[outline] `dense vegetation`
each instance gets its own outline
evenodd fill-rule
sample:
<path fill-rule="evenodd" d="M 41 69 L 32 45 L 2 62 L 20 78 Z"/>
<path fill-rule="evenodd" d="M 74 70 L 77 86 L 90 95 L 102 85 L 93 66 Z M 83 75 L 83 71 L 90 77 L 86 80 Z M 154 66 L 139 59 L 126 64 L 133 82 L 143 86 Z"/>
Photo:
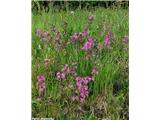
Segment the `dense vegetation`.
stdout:
<path fill-rule="evenodd" d="M 117 120 L 128 120 L 128 85 L 129 81 L 128 74 L 128 31 L 128 9 L 119 8 L 119 7 L 117 8 L 97 8 L 94 10 L 79 9 L 73 10 L 60 10 L 60 12 L 53 12 L 57 9 L 51 9 L 47 12 L 43 10 L 39 11 L 39 14 L 32 13 L 32 118 L 55 118 L 58 120 L 96 120 L 100 119 Z"/>
<path fill-rule="evenodd" d="M 54 11 L 54 12 L 57 11 L 63 11 L 74 10 L 74 11 L 78 9 L 93 10 L 94 10 L 100 7 L 103 8 L 119 8 L 128 9 L 129 3 L 129 1 L 122 1 L 118 0 L 112 1 L 85 1 L 83 0 L 78 2 L 76 1 L 69 1 L 65 0 L 67 1 L 32 1 L 32 12 L 35 14 L 40 14 L 43 9 L 45 12 Z"/>

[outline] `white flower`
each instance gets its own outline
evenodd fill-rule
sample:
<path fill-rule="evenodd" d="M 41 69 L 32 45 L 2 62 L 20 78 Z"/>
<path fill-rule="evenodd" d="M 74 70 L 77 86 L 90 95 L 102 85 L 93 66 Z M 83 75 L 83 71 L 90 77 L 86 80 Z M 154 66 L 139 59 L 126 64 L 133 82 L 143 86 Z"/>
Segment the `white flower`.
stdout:
<path fill-rule="evenodd" d="M 72 14 L 74 14 L 74 11 L 69 12 Z"/>

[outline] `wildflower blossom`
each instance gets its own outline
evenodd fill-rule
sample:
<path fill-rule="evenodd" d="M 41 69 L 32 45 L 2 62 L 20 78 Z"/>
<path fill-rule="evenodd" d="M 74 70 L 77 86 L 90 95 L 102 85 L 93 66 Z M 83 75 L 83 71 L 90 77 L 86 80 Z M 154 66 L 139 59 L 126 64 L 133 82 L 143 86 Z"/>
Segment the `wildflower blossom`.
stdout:
<path fill-rule="evenodd" d="M 91 50 L 95 43 L 95 39 L 94 41 L 91 37 L 89 37 L 87 42 L 86 42 L 82 48 L 82 50 L 89 51 L 87 50 Z"/>
<path fill-rule="evenodd" d="M 45 77 L 42 75 L 38 76 L 37 77 L 37 78 L 39 82 L 44 81 L 45 81 Z"/>
<path fill-rule="evenodd" d="M 92 74 L 94 75 L 98 74 L 98 70 L 94 68 L 91 73 Z"/>
<path fill-rule="evenodd" d="M 37 80 L 38 80 L 36 84 L 36 87 L 40 95 L 41 94 L 42 94 L 46 88 L 45 77 L 42 75 L 38 76 L 37 75 Z"/>
<path fill-rule="evenodd" d="M 129 39 L 128 36 L 124 36 L 123 40 L 124 42 L 128 42 Z"/>
<path fill-rule="evenodd" d="M 38 36 L 41 40 L 42 36 L 42 31 L 39 29 L 37 29 Z"/>
<path fill-rule="evenodd" d="M 61 72 L 57 72 L 56 77 L 58 78 L 56 79 L 63 80 L 67 77 L 66 76 L 65 73 Z"/>
<path fill-rule="evenodd" d="M 86 30 L 87 31 L 82 32 L 82 37 L 83 37 L 89 34 L 90 33 Z"/>
<path fill-rule="evenodd" d="M 72 96 L 71 100 L 72 98 L 72 101 L 78 101 L 78 96 Z"/>
<path fill-rule="evenodd" d="M 97 49 L 101 49 L 103 47 L 101 45 L 97 45 L 96 47 Z"/>
<path fill-rule="evenodd" d="M 92 81 L 94 79 L 91 77 L 84 77 L 80 78 L 82 77 L 77 77 L 76 80 L 76 85 L 78 90 L 79 96 L 79 98 L 80 102 L 84 102 L 87 97 L 89 96 L 89 92 L 88 85 L 89 81 Z"/>
<path fill-rule="evenodd" d="M 70 37 L 74 40 L 80 39 L 79 38 L 79 34 L 74 34 Z"/>
<path fill-rule="evenodd" d="M 77 76 L 77 73 L 75 71 L 77 68 L 77 66 L 70 66 L 67 64 L 60 70 L 62 71 L 57 72 L 56 76 L 58 80 L 64 80 L 68 77 L 67 76 L 71 75 L 75 77 Z"/>
<path fill-rule="evenodd" d="M 105 44 L 109 49 L 111 42 L 107 36 L 105 40 Z"/>
<path fill-rule="evenodd" d="M 108 32 L 107 37 L 110 39 L 115 40 L 116 38 L 116 37 L 112 32 Z"/>
<path fill-rule="evenodd" d="M 46 35 L 47 38 L 50 34 L 47 30 Z"/>
<path fill-rule="evenodd" d="M 114 36 L 113 35 L 113 34 L 110 30 L 108 33 L 108 37 Z"/>

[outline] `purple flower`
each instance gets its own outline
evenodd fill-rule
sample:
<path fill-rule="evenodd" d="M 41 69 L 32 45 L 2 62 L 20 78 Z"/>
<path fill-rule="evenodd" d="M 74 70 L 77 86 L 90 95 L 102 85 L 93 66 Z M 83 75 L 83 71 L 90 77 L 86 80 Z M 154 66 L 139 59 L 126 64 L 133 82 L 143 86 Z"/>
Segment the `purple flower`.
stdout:
<path fill-rule="evenodd" d="M 124 36 L 123 40 L 124 42 L 128 42 L 129 38 L 128 36 Z"/>
<path fill-rule="evenodd" d="M 116 38 L 116 37 L 112 32 L 108 32 L 107 37 L 113 40 L 117 39 Z"/>
<path fill-rule="evenodd" d="M 41 93 L 43 92 L 43 88 L 39 88 L 38 90 L 40 94 Z"/>
<path fill-rule="evenodd" d="M 105 40 L 105 44 L 109 49 L 111 42 L 107 36 Z"/>
<path fill-rule="evenodd" d="M 112 37 L 113 36 L 112 32 L 108 32 L 108 37 Z"/>
<path fill-rule="evenodd" d="M 88 86 L 84 86 L 84 90 L 88 90 Z"/>
<path fill-rule="evenodd" d="M 63 73 L 61 73 L 61 79 L 65 79 L 65 76 L 67 76 Z"/>
<path fill-rule="evenodd" d="M 76 77 L 76 81 L 78 81 L 82 79 L 80 77 Z"/>
<path fill-rule="evenodd" d="M 68 69 L 69 65 L 67 63 L 62 70 L 62 71 L 66 71 Z"/>
<path fill-rule="evenodd" d="M 81 87 L 82 85 L 82 83 L 80 82 L 76 82 L 77 87 Z"/>
<path fill-rule="evenodd" d="M 37 75 L 37 78 L 39 82 L 44 81 L 45 81 L 45 77 L 43 75 L 39 75 L 38 77 Z"/>
<path fill-rule="evenodd" d="M 94 68 L 91 73 L 92 74 L 94 75 L 95 73 L 95 75 L 98 74 L 98 70 Z"/>
<path fill-rule="evenodd" d="M 86 50 L 86 51 L 91 49 L 92 48 L 92 44 L 91 43 L 87 41 L 82 48 L 82 50 Z"/>
<path fill-rule="evenodd" d="M 82 37 L 83 37 L 89 34 L 89 32 L 88 31 L 84 31 L 83 33 L 82 31 Z"/>
<path fill-rule="evenodd" d="M 41 40 L 42 36 L 42 31 L 39 29 L 37 29 L 38 36 Z"/>
<path fill-rule="evenodd" d="M 37 76 L 38 82 L 37 80 L 36 87 L 37 91 L 38 89 L 39 94 L 43 94 L 41 93 L 46 89 L 45 78 L 43 75 L 39 75 L 41 76 Z"/>
<path fill-rule="evenodd" d="M 85 95 L 82 91 L 80 94 L 81 98 L 85 98 Z"/>
<path fill-rule="evenodd" d="M 84 84 L 87 85 L 88 84 L 88 80 L 86 79 L 84 79 Z"/>
<path fill-rule="evenodd" d="M 56 79 L 63 80 L 66 78 L 66 74 L 62 72 L 57 72 L 56 77 L 58 78 Z"/>
<path fill-rule="evenodd" d="M 73 70 L 76 70 L 77 68 L 77 66 L 73 66 Z"/>
<path fill-rule="evenodd" d="M 94 78 L 90 77 L 81 77 L 83 78 L 79 77 L 76 77 L 76 82 L 77 80 L 76 84 L 79 95 L 79 98 L 80 102 L 84 102 L 85 100 L 89 95 L 88 82 L 90 81 L 94 81 Z"/>
<path fill-rule="evenodd" d="M 77 101 L 78 100 L 78 96 L 72 96 L 71 100 L 72 98 L 72 101 Z"/>
<path fill-rule="evenodd" d="M 112 37 L 112 40 L 115 40 L 116 38 L 116 36 L 114 34 Z"/>
<path fill-rule="evenodd" d="M 92 77 L 91 80 L 92 81 L 96 80 Z"/>
<path fill-rule="evenodd" d="M 45 89 L 46 87 L 46 85 L 44 81 L 42 84 L 42 88 Z"/>
<path fill-rule="evenodd" d="M 82 48 L 82 50 L 88 51 L 86 50 L 91 50 L 95 43 L 95 41 L 90 37 L 89 37 L 87 42 L 86 42 Z"/>
<path fill-rule="evenodd" d="M 79 34 L 75 34 L 70 37 L 74 40 L 80 39 L 79 38 Z"/>
<path fill-rule="evenodd" d="M 58 79 L 61 79 L 61 73 L 59 72 L 58 71 L 56 75 Z"/>
<path fill-rule="evenodd" d="M 47 38 L 50 34 L 47 30 L 46 35 Z"/>
<path fill-rule="evenodd" d="M 97 45 L 96 47 L 97 49 L 101 49 L 103 47 L 101 45 Z"/>

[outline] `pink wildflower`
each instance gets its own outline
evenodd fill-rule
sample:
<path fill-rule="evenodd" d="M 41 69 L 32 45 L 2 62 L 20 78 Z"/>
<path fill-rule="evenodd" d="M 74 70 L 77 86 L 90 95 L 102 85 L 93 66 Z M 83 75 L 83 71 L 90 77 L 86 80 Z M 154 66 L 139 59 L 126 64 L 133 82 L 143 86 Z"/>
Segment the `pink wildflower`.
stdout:
<path fill-rule="evenodd" d="M 88 83 L 88 79 L 84 79 L 84 84 L 87 85 Z"/>
<path fill-rule="evenodd" d="M 82 37 L 83 37 L 89 34 L 89 32 L 88 31 L 84 31 L 83 33 L 82 31 Z"/>
<path fill-rule="evenodd" d="M 39 82 L 44 81 L 45 81 L 45 77 L 42 75 L 38 76 L 37 77 L 37 78 Z"/>
<path fill-rule="evenodd" d="M 41 40 L 42 36 L 42 31 L 39 29 L 37 29 L 38 36 Z"/>
<path fill-rule="evenodd" d="M 95 75 L 98 74 L 98 70 L 94 68 L 91 73 L 92 74 L 94 75 L 95 73 Z"/>
<path fill-rule="evenodd" d="M 96 47 L 97 49 L 101 49 L 103 47 L 101 45 L 97 45 Z"/>
<path fill-rule="evenodd" d="M 86 42 L 82 48 L 82 50 L 88 51 L 86 50 L 91 50 L 95 43 L 95 41 L 90 37 L 89 37 L 87 42 Z"/>
<path fill-rule="evenodd" d="M 106 45 L 109 49 L 111 42 L 108 37 L 106 37 L 105 42 Z"/>
<path fill-rule="evenodd" d="M 124 42 L 128 42 L 129 38 L 128 36 L 124 36 L 123 40 Z"/>
<path fill-rule="evenodd" d="M 50 34 L 47 30 L 46 35 L 47 38 Z"/>
<path fill-rule="evenodd" d="M 72 96 L 72 101 L 77 101 L 78 100 L 78 96 Z"/>
<path fill-rule="evenodd" d="M 70 37 L 75 40 L 79 39 L 79 34 L 75 34 Z"/>
<path fill-rule="evenodd" d="M 46 85 L 44 81 L 42 84 L 42 88 L 46 89 L 44 88 L 46 88 Z"/>
<path fill-rule="evenodd" d="M 37 76 L 38 82 L 37 80 L 36 87 L 37 89 L 40 94 L 46 89 L 45 78 L 43 75 L 39 75 L 41 76 Z"/>

